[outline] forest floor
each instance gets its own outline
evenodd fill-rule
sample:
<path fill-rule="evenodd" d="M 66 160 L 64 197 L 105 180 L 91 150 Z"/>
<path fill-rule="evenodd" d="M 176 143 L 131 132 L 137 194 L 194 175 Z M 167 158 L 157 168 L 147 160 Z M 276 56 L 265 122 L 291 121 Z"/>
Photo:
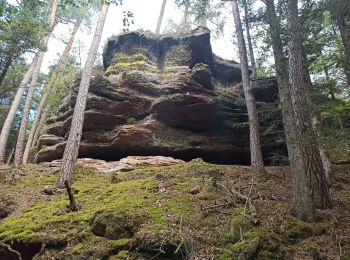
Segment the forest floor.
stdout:
<path fill-rule="evenodd" d="M 350 259 L 350 165 L 335 166 L 335 183 L 330 187 L 334 209 L 316 212 L 317 220 L 313 223 L 302 222 L 293 216 L 292 201 L 291 176 L 287 167 L 267 167 L 269 174 L 268 178 L 252 178 L 249 167 L 208 164 L 197 158 L 189 163 L 160 167 L 149 167 L 121 173 L 103 173 L 93 169 L 80 167 L 76 170 L 75 179 L 72 184 L 79 210 L 72 213 L 68 207 L 68 196 L 64 190 L 48 189 L 54 195 L 49 195 L 44 192 L 44 186 L 54 187 L 57 178 L 58 168 L 39 165 L 29 165 L 11 169 L 0 169 L 0 259 L 174 259 Z"/>

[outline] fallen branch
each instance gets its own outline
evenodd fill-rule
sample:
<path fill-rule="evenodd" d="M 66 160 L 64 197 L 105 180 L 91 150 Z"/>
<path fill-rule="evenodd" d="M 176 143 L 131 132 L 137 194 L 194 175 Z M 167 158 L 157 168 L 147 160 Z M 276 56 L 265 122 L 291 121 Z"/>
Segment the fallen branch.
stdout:
<path fill-rule="evenodd" d="M 249 197 L 242 194 L 232 189 L 229 189 L 222 184 L 220 183 L 215 183 L 222 188 L 230 195 L 239 199 L 243 201 L 245 201 L 245 208 L 247 204 L 248 205 L 250 209 L 250 210 L 249 214 L 244 214 L 248 219 L 250 221 L 255 225 L 259 224 L 259 219 L 257 215 L 255 206 L 254 205 Z"/>
<path fill-rule="evenodd" d="M 74 192 L 71 188 L 69 184 L 69 182 L 67 179 L 64 183 L 67 191 L 70 203 L 69 207 L 71 211 L 78 211 L 78 208 L 76 204 L 74 196 Z"/>

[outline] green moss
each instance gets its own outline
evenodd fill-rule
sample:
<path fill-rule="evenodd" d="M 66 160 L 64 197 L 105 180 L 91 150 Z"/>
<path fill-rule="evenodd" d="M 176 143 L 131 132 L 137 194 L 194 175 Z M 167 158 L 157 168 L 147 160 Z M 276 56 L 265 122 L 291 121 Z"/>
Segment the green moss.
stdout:
<path fill-rule="evenodd" d="M 123 250 L 121 251 L 116 255 L 112 256 L 107 259 L 111 260 L 128 260 L 135 259 L 130 253 L 129 251 Z"/>
<path fill-rule="evenodd" d="M 125 63 L 130 63 L 144 61 L 145 63 L 148 59 L 144 54 L 138 53 L 131 55 L 127 55 L 123 53 L 117 53 L 113 59 L 112 62 L 112 64 Z"/>
<path fill-rule="evenodd" d="M 139 53 L 132 55 L 128 55 L 121 53 L 117 53 L 119 54 L 116 54 L 111 64 L 107 69 L 105 73 L 107 77 L 108 76 L 114 74 L 118 74 L 124 72 L 132 70 L 142 70 L 146 69 L 149 63 L 149 62 L 148 58 L 144 55 Z"/>
<path fill-rule="evenodd" d="M 147 63 L 144 61 L 134 61 L 136 62 L 122 63 L 117 63 L 112 65 L 108 67 L 106 71 L 106 75 L 108 76 L 112 74 L 119 74 L 119 73 L 131 70 L 143 70 L 147 67 Z"/>
<path fill-rule="evenodd" d="M 6 199 L 16 204 L 24 197 L 16 199 L 16 195 L 23 193 L 25 197 L 35 192 L 36 201 L 29 207 L 0 221 L 0 243 L 11 245 L 12 241 L 23 243 L 47 243 L 53 241 L 63 246 L 62 250 L 52 250 L 45 253 L 54 255 L 61 259 L 150 259 L 163 250 L 159 257 L 174 259 L 187 258 L 186 250 L 198 247 L 197 242 L 214 250 L 212 254 L 218 259 L 251 258 L 259 256 L 264 259 L 283 258 L 288 246 L 308 236 L 325 234 L 325 225 L 321 223 L 304 223 L 291 216 L 291 205 L 287 203 L 276 204 L 275 208 L 283 213 L 283 223 L 268 227 L 252 225 L 246 216 L 248 209 L 239 203 L 234 206 L 220 207 L 210 210 L 202 209 L 227 202 L 228 197 L 215 186 L 215 181 L 222 182 L 236 180 L 232 174 L 236 172 L 247 173 L 247 168 L 236 166 L 213 165 L 197 159 L 187 163 L 162 167 L 146 167 L 128 172 L 105 174 L 90 168 L 77 168 L 72 186 L 75 192 L 75 198 L 80 207 L 78 212 L 66 212 L 66 207 L 69 203 L 67 195 L 63 192 L 52 196 L 43 195 L 42 190 L 45 185 L 55 185 L 58 169 L 39 166 L 26 166 L 21 168 L 22 176 L 13 183 L 0 183 L 2 189 L 7 194 Z M 197 193 L 189 192 L 195 188 Z"/>

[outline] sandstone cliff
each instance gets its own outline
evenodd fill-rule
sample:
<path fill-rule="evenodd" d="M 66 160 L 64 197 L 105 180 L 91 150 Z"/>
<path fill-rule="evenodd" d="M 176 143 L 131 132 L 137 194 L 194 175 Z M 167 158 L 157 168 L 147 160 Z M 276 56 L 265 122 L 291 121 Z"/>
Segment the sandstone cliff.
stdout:
<path fill-rule="evenodd" d="M 246 108 L 239 86 L 241 77 L 239 64 L 221 59 L 212 53 L 209 31 L 201 28 L 181 37 L 163 36 L 159 38 L 136 32 L 132 32 L 110 38 L 105 46 L 103 57 L 105 71 L 94 75 L 91 82 L 85 115 L 84 127 L 79 156 L 110 160 L 116 160 L 129 155 L 162 155 L 187 160 L 199 157 L 211 162 L 222 163 L 249 163 L 249 133 Z M 37 156 L 37 162 L 50 161 L 61 158 L 67 138 L 80 79 L 78 77 L 70 94 L 64 99 L 56 116 L 48 120 L 45 130 L 39 141 L 40 150 Z M 278 111 L 269 117 L 262 117 L 263 152 L 266 159 L 276 153 L 285 153 L 282 127 L 277 123 L 281 115 Z M 276 100 L 277 90 L 276 82 L 272 79 L 256 82 L 254 90 L 261 109 Z"/>

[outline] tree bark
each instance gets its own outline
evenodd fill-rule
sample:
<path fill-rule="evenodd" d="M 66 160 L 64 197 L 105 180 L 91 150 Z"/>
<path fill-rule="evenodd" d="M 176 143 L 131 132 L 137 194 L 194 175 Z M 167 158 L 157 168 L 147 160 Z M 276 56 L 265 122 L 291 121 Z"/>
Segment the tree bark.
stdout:
<path fill-rule="evenodd" d="M 65 183 L 64 183 L 66 188 L 70 203 L 69 207 L 70 209 L 70 211 L 78 211 L 78 207 L 75 201 L 74 192 L 70 186 L 69 181 L 65 181 Z"/>
<path fill-rule="evenodd" d="M 17 140 L 15 154 L 14 165 L 17 166 L 22 165 L 23 161 L 24 146 L 26 133 L 29 117 L 29 115 L 32 103 L 32 99 L 37 83 L 39 76 L 42 63 L 45 52 L 40 51 L 38 56 L 38 60 L 32 76 L 32 80 L 29 88 L 27 94 L 25 105 L 23 112 L 22 119 L 20 127 L 18 134 L 18 138 Z M 56 24 L 57 4 L 57 0 L 52 1 L 50 17 L 49 21 L 51 32 Z M 47 47 L 48 43 L 51 33 L 46 35 L 44 39 L 44 46 Z"/>
<path fill-rule="evenodd" d="M 305 89 L 306 93 L 307 100 L 307 104 L 309 104 L 306 110 L 308 110 L 310 114 L 310 118 L 313 131 L 314 130 L 316 130 L 317 125 L 321 124 L 320 123 L 319 115 L 315 114 L 315 110 L 311 107 L 312 103 L 311 93 L 312 91 L 312 82 L 309 71 L 308 60 L 305 52 L 303 48 L 302 48 L 303 74 L 303 82 L 304 86 L 303 89 Z M 327 182 L 328 183 L 330 183 L 331 169 L 331 164 L 326 154 L 327 154 L 325 150 L 318 144 L 317 144 L 316 140 L 313 140 L 312 145 L 313 143 L 314 148 L 319 150 L 319 155 L 322 166 L 321 165 L 318 167 L 323 167 L 325 176 L 326 176 Z M 310 161 L 313 158 L 309 158 Z M 305 155 L 308 156 L 308 154 Z"/>
<path fill-rule="evenodd" d="M 250 31 L 249 16 L 249 12 L 247 2 L 247 0 L 242 0 L 243 6 L 244 4 L 245 17 L 246 33 L 247 40 L 249 52 L 249 58 L 252 71 L 251 78 L 253 80 L 257 78 L 256 62 L 255 59 L 253 47 L 251 37 Z"/>
<path fill-rule="evenodd" d="M 156 35 L 158 35 L 159 37 L 162 22 L 163 18 L 166 5 L 167 1 L 168 0 L 163 0 L 161 8 L 160 13 L 157 24 L 156 31 Z"/>
<path fill-rule="evenodd" d="M 22 96 L 35 68 L 38 60 L 39 54 L 37 53 L 34 58 L 28 70 L 25 74 L 23 79 L 18 89 L 7 116 L 2 129 L 0 136 L 0 165 L 3 165 L 5 162 L 5 156 L 9 133 L 10 133 L 11 127 L 17 112 Z"/>
<path fill-rule="evenodd" d="M 11 65 L 13 60 L 12 61 L 12 57 L 8 57 L 6 54 L 4 60 L 3 58 L 1 59 L 0 68 L 0 86 L 1 86 L 7 72 L 7 71 Z"/>
<path fill-rule="evenodd" d="M 339 30 L 344 48 L 345 64 L 344 69 L 347 80 L 348 85 L 350 85 L 350 6 L 348 0 L 333 0 L 328 2 L 329 9 L 331 12 L 334 20 Z"/>
<path fill-rule="evenodd" d="M 276 74 L 279 90 L 279 94 L 286 141 L 290 166 L 293 177 L 293 198 L 296 214 L 298 218 L 309 221 L 313 220 L 313 215 L 314 209 L 308 183 L 308 178 L 306 169 L 303 158 L 302 150 L 300 145 L 297 141 L 297 133 L 296 126 L 294 122 L 293 109 L 290 93 L 288 67 L 283 51 L 282 42 L 280 34 L 280 28 L 274 3 L 274 0 L 266 0 L 266 12 L 271 34 L 273 51 L 276 70 Z"/>
<path fill-rule="evenodd" d="M 238 41 L 239 52 L 241 67 L 242 77 L 242 81 L 245 99 L 248 113 L 250 133 L 250 141 L 251 163 L 252 169 L 254 173 L 259 174 L 266 174 L 264 167 L 260 141 L 260 129 L 259 125 L 255 99 L 252 90 L 250 82 L 248 64 L 246 47 L 241 22 L 238 6 L 237 0 L 232 0 L 232 11 L 236 29 L 236 33 Z"/>
<path fill-rule="evenodd" d="M 321 158 L 318 147 L 314 144 L 314 140 L 310 140 L 310 135 L 312 132 L 312 125 L 309 107 L 309 102 L 308 91 L 304 82 L 303 73 L 303 59 L 298 12 L 298 0 L 288 0 L 288 25 L 290 33 L 289 48 L 289 79 L 291 90 L 291 97 L 293 106 L 294 116 L 297 132 L 297 142 L 299 142 L 302 147 L 303 156 L 308 175 L 308 179 L 311 191 L 311 195 L 314 205 L 318 208 L 323 209 L 330 208 L 332 205 L 330 199 L 329 191 Z"/>
<path fill-rule="evenodd" d="M 30 152 L 32 145 L 36 142 L 35 135 L 37 129 L 41 120 L 41 117 L 45 108 L 47 99 L 51 92 L 57 79 L 60 75 L 61 70 L 67 60 L 69 56 L 70 51 L 73 45 L 75 37 L 79 29 L 81 24 L 81 20 L 78 20 L 74 25 L 73 31 L 67 44 L 66 45 L 64 50 L 51 76 L 46 89 L 42 96 L 31 128 L 23 156 L 23 164 L 27 164 L 29 158 Z"/>
<path fill-rule="evenodd" d="M 85 66 L 83 71 L 78 93 L 74 110 L 71 126 L 62 161 L 59 177 L 56 185 L 60 188 L 64 187 L 65 181 L 70 181 L 72 179 L 76 161 L 78 156 L 79 148 L 83 127 L 84 119 L 84 115 L 88 93 L 90 81 L 94 63 L 100 42 L 108 10 L 109 5 L 106 3 L 104 3 L 101 10 L 92 43 L 90 48 Z"/>

